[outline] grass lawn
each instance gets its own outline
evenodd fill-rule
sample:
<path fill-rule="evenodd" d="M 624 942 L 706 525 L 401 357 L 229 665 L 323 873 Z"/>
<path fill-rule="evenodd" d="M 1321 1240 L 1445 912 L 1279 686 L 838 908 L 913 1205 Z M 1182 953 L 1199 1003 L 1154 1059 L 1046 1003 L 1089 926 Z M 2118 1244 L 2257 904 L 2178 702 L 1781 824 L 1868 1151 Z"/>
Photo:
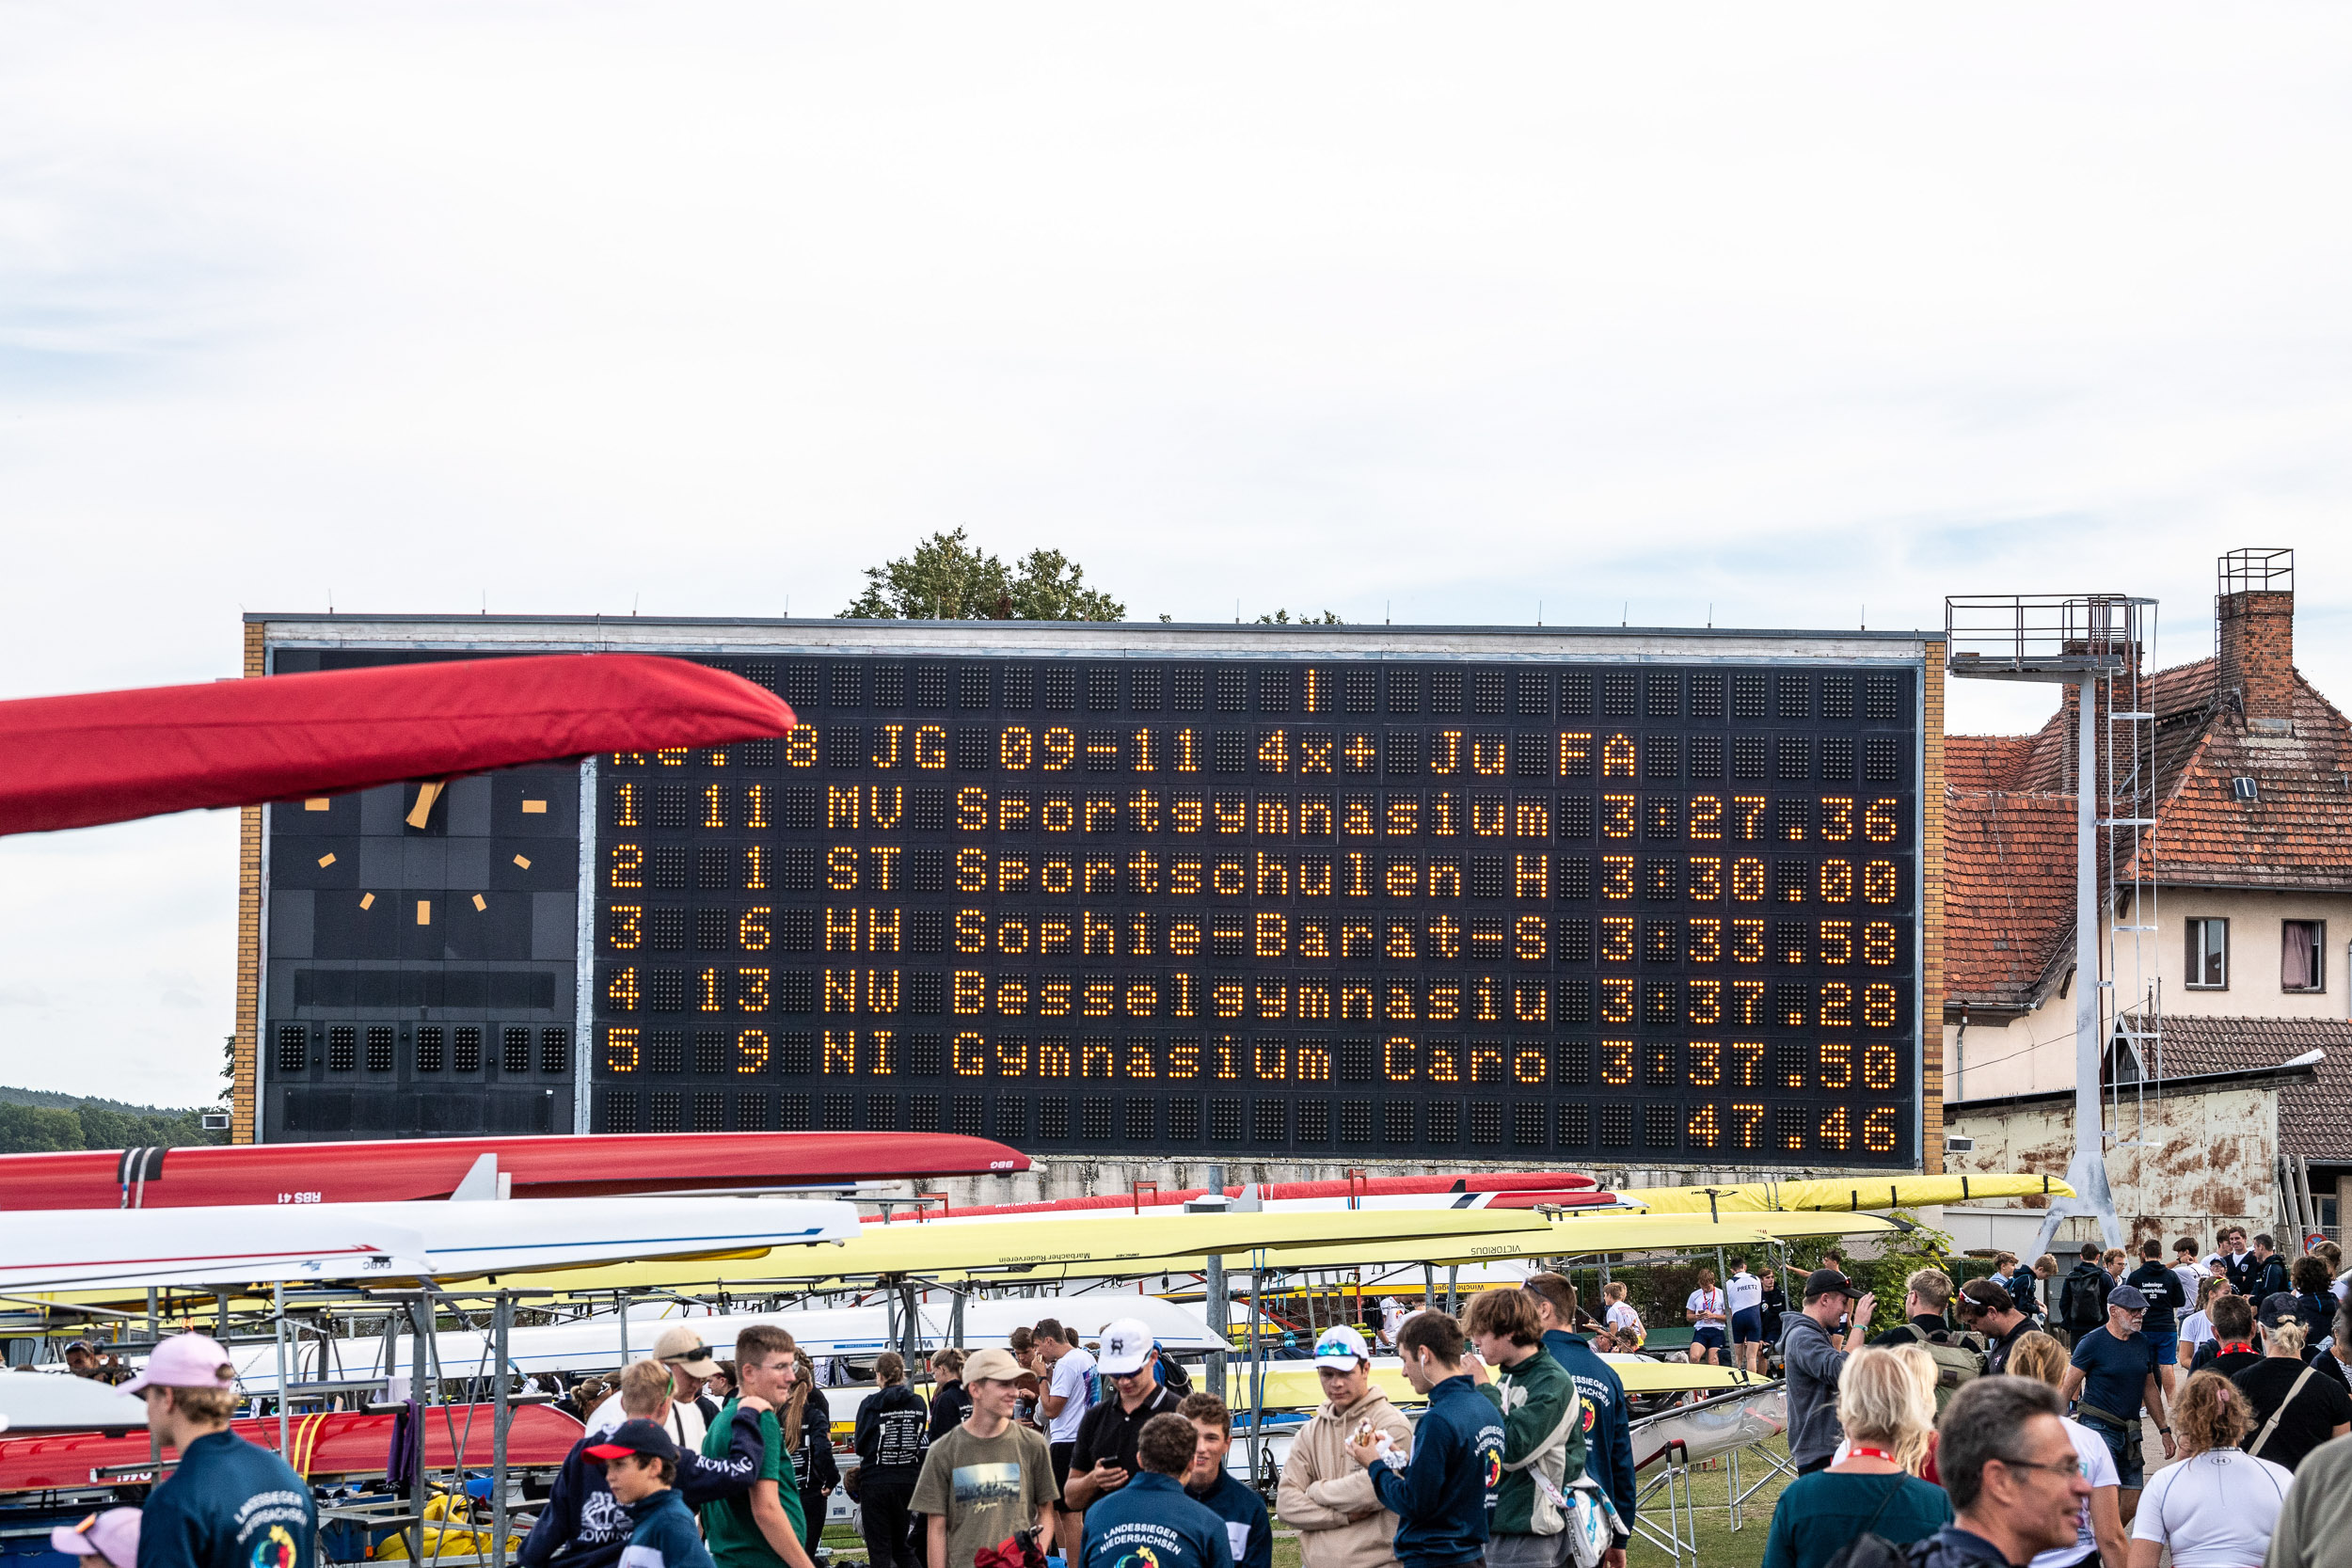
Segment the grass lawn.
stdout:
<path fill-rule="evenodd" d="M 1727 1504 L 1730 1479 L 1728 1468 L 1717 1460 L 1716 1468 L 1696 1470 L 1689 1477 L 1699 1560 L 1707 1568 L 1754 1568 L 1760 1563 L 1772 1511 L 1782 1483 L 1778 1478 L 1750 1497 L 1743 1510 L 1743 1527 L 1735 1532 L 1731 1528 Z M 866 1558 L 863 1544 L 853 1531 L 834 1527 L 825 1531 L 824 1542 L 838 1560 Z M 1300 1554 L 1296 1534 L 1277 1525 L 1273 1549 L 1273 1568 L 1300 1568 Z M 1673 1563 L 1673 1556 L 1638 1537 L 1629 1553 L 1629 1568 L 1655 1568 Z M 1759 1473 L 1759 1466 L 1743 1462 L 1742 1483 L 1752 1485 Z M 1778 1454 L 1785 1454 L 1785 1443 L 1777 1439 L 1768 1446 Z"/>

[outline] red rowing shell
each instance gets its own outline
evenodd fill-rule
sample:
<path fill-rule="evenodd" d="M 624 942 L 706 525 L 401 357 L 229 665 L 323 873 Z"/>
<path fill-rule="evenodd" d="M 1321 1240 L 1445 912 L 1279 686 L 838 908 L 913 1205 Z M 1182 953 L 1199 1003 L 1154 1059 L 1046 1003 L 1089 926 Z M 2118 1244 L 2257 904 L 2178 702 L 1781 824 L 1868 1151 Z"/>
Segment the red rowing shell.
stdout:
<path fill-rule="evenodd" d="M 0 1156 L 0 1209 L 25 1210 L 410 1201 L 447 1198 L 485 1153 L 494 1154 L 514 1197 L 565 1197 L 643 1193 L 743 1190 L 861 1180 L 930 1179 L 1029 1168 L 1027 1157 L 993 1140 L 953 1133 L 809 1132 L 619 1134 L 193 1147 L 127 1151 L 81 1151 Z"/>
<path fill-rule="evenodd" d="M 94 1468 L 142 1464 L 150 1458 L 150 1438 L 143 1431 L 118 1436 L 87 1432 L 0 1439 L 0 1492 L 90 1487 Z M 289 1462 L 305 1477 L 386 1473 L 394 1416 L 332 1411 L 294 1418 L 289 1424 Z M 428 1469 L 449 1469 L 459 1464 L 487 1470 L 491 1462 L 492 1404 L 432 1407 L 425 1419 L 425 1465 Z M 508 1442 L 509 1465 L 539 1466 L 559 1465 L 584 1433 L 580 1421 L 547 1406 L 526 1405 L 514 1409 Z M 231 1429 L 250 1441 L 276 1450 L 279 1426 L 275 1417 L 232 1421 Z"/>

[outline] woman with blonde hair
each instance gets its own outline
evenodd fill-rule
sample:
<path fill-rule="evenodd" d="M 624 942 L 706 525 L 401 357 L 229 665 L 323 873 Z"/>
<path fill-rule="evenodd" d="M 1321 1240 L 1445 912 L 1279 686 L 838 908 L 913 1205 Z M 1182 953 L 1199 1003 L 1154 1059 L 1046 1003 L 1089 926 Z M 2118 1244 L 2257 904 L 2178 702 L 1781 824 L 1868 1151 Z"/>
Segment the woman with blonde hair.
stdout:
<path fill-rule="evenodd" d="M 1862 1535 L 1872 1534 L 1898 1545 L 1924 1539 L 1954 1520 L 1948 1494 L 1912 1473 L 1925 1460 L 1935 1418 L 1931 1377 L 1924 1387 L 1903 1353 L 1865 1347 L 1849 1354 L 1839 1379 L 1836 1410 L 1849 1445 L 1845 1457 L 1825 1469 L 1798 1478 L 1783 1491 L 1772 1516 L 1762 1560 L 1763 1568 L 1821 1568 Z M 1906 1348 L 1920 1360 L 1932 1361 L 1914 1347 Z"/>
<path fill-rule="evenodd" d="M 2029 1568 L 2065 1568 L 2096 1560 L 2122 1567 L 2126 1558 L 2125 1539 L 2119 1506 L 2120 1473 L 2104 1437 L 2069 1417 L 2063 1420 L 2084 1475 L 2093 1490 L 2078 1514 L 2076 1542 L 2071 1546 L 2044 1551 L 2034 1558 Z M 2067 1352 L 2049 1335 L 2029 1331 L 2012 1344 L 2006 1366 L 2009 1374 L 2033 1379 L 2056 1387 L 2061 1386 L 2070 1363 Z"/>
<path fill-rule="evenodd" d="M 2180 1460 L 2150 1475 L 2133 1522 L 2129 1568 L 2156 1568 L 2169 1549 L 2174 1568 L 2258 1568 L 2265 1560 L 2271 1536 L 2293 1477 L 2283 1467 L 2241 1451 L 2237 1446 L 2252 1428 L 2250 1401 L 2226 1375 L 2209 1369 L 2189 1377 L 2170 1411 L 2182 1451 Z"/>

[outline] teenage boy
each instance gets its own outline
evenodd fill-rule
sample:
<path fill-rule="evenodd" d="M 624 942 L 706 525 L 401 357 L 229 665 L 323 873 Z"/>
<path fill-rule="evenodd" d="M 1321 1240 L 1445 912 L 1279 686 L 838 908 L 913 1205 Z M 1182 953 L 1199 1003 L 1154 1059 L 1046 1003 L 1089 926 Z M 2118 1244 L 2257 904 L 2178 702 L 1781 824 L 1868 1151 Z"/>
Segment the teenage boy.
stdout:
<path fill-rule="evenodd" d="M 1191 1466 L 1183 1479 L 1186 1495 L 1222 1520 L 1234 1568 L 1271 1568 L 1273 1537 L 1268 1511 L 1256 1490 L 1232 1476 L 1226 1467 L 1231 1445 L 1231 1412 L 1222 1400 L 1213 1394 L 1196 1393 L 1185 1396 L 1179 1411 L 1193 1426 L 1198 1440 Z"/>
<path fill-rule="evenodd" d="M 2099 1249 L 2094 1242 L 2082 1244 L 2076 1263 L 2059 1286 L 2057 1319 L 2075 1339 L 2095 1331 L 2105 1322 L 2106 1302 L 2113 1282 L 2099 1263 Z"/>
<path fill-rule="evenodd" d="M 123 1387 L 145 1400 L 150 1431 L 178 1455 L 179 1465 L 151 1491 L 144 1507 L 137 1546 L 138 1562 L 145 1568 L 313 1568 L 318 1522 L 309 1487 L 279 1456 L 235 1434 L 227 1424 L 236 1402 L 234 1370 L 225 1350 L 210 1337 L 184 1333 L 156 1345 L 144 1370 Z"/>
<path fill-rule="evenodd" d="M 1349 1452 L 1372 1473 L 1376 1495 L 1401 1520 L 1393 1549 L 1402 1568 L 1457 1568 L 1483 1561 L 1495 1501 L 1490 1482 L 1501 1476 L 1504 1433 L 1494 1407 L 1479 1394 L 1464 1360 L 1468 1345 L 1454 1318 L 1432 1309 L 1412 1318 L 1399 1334 L 1399 1351 L 1406 1382 L 1429 1401 L 1406 1458 L 1378 1433 L 1350 1442 Z"/>
<path fill-rule="evenodd" d="M 1698 1364 L 1719 1364 L 1727 1347 L 1726 1338 L 1728 1312 L 1725 1294 L 1718 1286 L 1712 1269 L 1702 1268 L 1699 1272 L 1699 1286 L 1689 1296 L 1686 1303 L 1686 1318 L 1692 1323 L 1693 1335 L 1689 1358 Z"/>
<path fill-rule="evenodd" d="M 558 1472 L 547 1502 L 516 1557 L 523 1568 L 543 1568 L 556 1560 L 564 1568 L 606 1568 L 618 1561 L 633 1532 L 631 1518 L 607 1482 L 606 1470 L 588 1454 L 602 1433 L 580 1438 Z M 707 1458 L 688 1450 L 677 1450 L 673 1483 L 689 1509 L 748 1491 L 759 1474 L 762 1459 L 759 1429 L 753 1421 L 732 1423 L 732 1446 L 723 1458 Z M 624 1420 L 648 1420 L 667 1431 L 672 1382 L 669 1368 L 649 1358 L 629 1365 L 618 1378 Z M 746 1399 L 744 1409 L 765 1410 L 765 1402 Z"/>
<path fill-rule="evenodd" d="M 1409 1444 L 1411 1427 L 1371 1378 L 1370 1348 L 1358 1331 L 1343 1325 L 1326 1329 L 1314 1346 L 1314 1367 L 1325 1401 L 1295 1436 L 1278 1486 L 1277 1508 L 1283 1524 L 1298 1531 L 1302 1568 L 1359 1568 L 1387 1561 L 1399 1522 L 1379 1501 L 1370 1474 L 1347 1453 L 1347 1445 L 1359 1429 L 1367 1425 L 1399 1444 Z"/>
<path fill-rule="evenodd" d="M 585 1450 L 587 1458 L 603 1468 L 605 1482 L 633 1525 L 628 1541 L 619 1559 L 628 1568 L 716 1568 L 695 1527 L 694 1516 L 675 1488 L 680 1452 L 668 1432 L 649 1419 L 632 1418 Z"/>
<path fill-rule="evenodd" d="M 2018 1309 L 2009 1294 L 1994 1279 L 1971 1280 L 1963 1286 L 1956 1302 L 1956 1311 L 1965 1330 L 1983 1338 L 1988 1372 L 1997 1375 L 2005 1372 L 2010 1352 L 2025 1334 L 2032 1331 L 2032 1321 Z"/>
<path fill-rule="evenodd" d="M 1589 1345 L 1567 1330 L 1577 1315 L 1574 1289 L 1563 1275 L 1547 1272 L 1531 1275 L 1524 1288 L 1536 1301 L 1547 1350 L 1569 1373 L 1593 1420 L 1587 1435 L 1586 1472 L 1608 1493 L 1617 1515 L 1618 1530 L 1602 1568 L 1625 1568 L 1625 1551 L 1635 1518 L 1637 1475 L 1632 1459 L 1626 1392 L 1619 1375 Z"/>
<path fill-rule="evenodd" d="M 2166 1418 L 2166 1403 L 2153 1345 L 2137 1331 L 2148 1304 L 2144 1296 L 2131 1285 L 2117 1285 L 2107 1297 L 2107 1323 L 2104 1329 L 2088 1332 L 2076 1342 L 2060 1391 L 2067 1399 L 2076 1399 L 2077 1421 L 2103 1438 L 2118 1465 L 2120 1515 L 2126 1526 L 2133 1520 L 2143 1480 L 2140 1407 L 2144 1402 L 2156 1425 L 2167 1461 L 2177 1456 L 2177 1444 Z"/>
<path fill-rule="evenodd" d="M 2221 1234 L 2218 1259 L 2235 1292 L 2242 1296 L 2251 1296 L 2252 1283 L 2249 1273 L 2255 1261 L 2248 1247 L 2248 1233 L 2243 1226 L 2233 1224 L 2224 1228 Z"/>
<path fill-rule="evenodd" d="M 1010 1351 L 990 1348 L 972 1354 L 962 1370 L 973 1404 L 964 1420 L 930 1444 L 911 1503 L 926 1518 L 927 1568 L 972 1568 L 977 1551 L 997 1546 L 1016 1546 L 1017 1538 L 1034 1528 L 1041 1552 L 1052 1539 L 1057 1492 L 1046 1440 L 1034 1429 L 1013 1423 L 1025 1371 Z"/>
<path fill-rule="evenodd" d="M 1582 1477 L 1586 1444 L 1582 1428 L 1582 1402 L 1570 1377 L 1544 1349 L 1541 1319 L 1532 1296 L 1522 1289 L 1485 1291 L 1473 1297 L 1465 1313 L 1465 1326 L 1478 1355 L 1469 1364 L 1479 1391 L 1502 1418 L 1504 1439 L 1485 1559 L 1487 1568 L 1560 1568 L 1567 1560 L 1569 1542 L 1561 1500 L 1565 1487 Z"/>
<path fill-rule="evenodd" d="M 1749 1271 L 1745 1257 L 1733 1258 L 1724 1291 L 1729 1309 L 1730 1337 L 1736 1363 L 1742 1370 L 1756 1372 L 1763 1345 L 1763 1282 Z"/>
<path fill-rule="evenodd" d="M 2161 1379 L 2168 1400 L 2173 1396 L 2178 1368 L 2178 1315 L 2185 1313 L 2190 1303 L 2174 1270 L 2162 1262 L 2162 1243 L 2153 1239 L 2139 1245 L 2140 1263 L 2126 1276 L 2126 1282 L 2140 1291 L 2149 1304 L 2140 1330 L 2155 1351 Z"/>
<path fill-rule="evenodd" d="M 664 1330 L 656 1339 L 651 1357 L 669 1370 L 671 1409 L 663 1420 L 681 1452 L 700 1449 L 721 1404 L 704 1393 L 706 1380 L 718 1372 L 720 1365 L 705 1343 L 700 1330 L 683 1323 Z M 616 1387 L 595 1408 L 585 1422 L 591 1433 L 612 1430 L 626 1418 Z"/>
<path fill-rule="evenodd" d="M 1158 1357 L 1149 1327 L 1136 1320 L 1121 1320 L 1109 1324 L 1101 1338 L 1100 1370 L 1112 1382 L 1116 1397 L 1084 1412 L 1066 1461 L 1068 1475 L 1062 1493 L 1064 1555 L 1076 1556 L 1084 1543 L 1081 1516 L 1095 1501 L 1125 1485 L 1135 1472 L 1137 1441 L 1144 1426 L 1156 1416 L 1178 1412 L 1182 1397 L 1159 1382 L 1155 1370 Z"/>
<path fill-rule="evenodd" d="M 1040 1419 L 1049 1425 L 1048 1436 L 1057 1487 L 1066 1488 L 1079 1428 L 1094 1402 L 1094 1357 L 1075 1342 L 1077 1338 L 1057 1320 L 1047 1318 L 1036 1324 L 1033 1331 L 1039 1367 L 1047 1380 L 1037 1409 Z"/>
<path fill-rule="evenodd" d="M 2290 1291 L 2290 1276 L 2285 1259 L 2276 1252 L 2273 1238 L 2267 1233 L 2253 1236 L 2253 1251 L 2251 1259 L 2245 1266 L 2245 1274 L 2250 1285 L 2241 1292 L 2258 1304 L 2267 1300 L 2270 1295 Z"/>
<path fill-rule="evenodd" d="M 1178 1414 L 1161 1413 L 1146 1422 L 1136 1443 L 1139 1470 L 1120 1491 L 1101 1500 L 1087 1514 L 1082 1544 L 1081 1568 L 1120 1568 L 1140 1562 L 1161 1568 L 1232 1568 L 1233 1561 L 1223 1520 L 1186 1494 L 1181 1480 L 1191 1469 L 1198 1437 L 1192 1423 Z"/>
<path fill-rule="evenodd" d="M 1789 1456 L 1801 1476 L 1827 1468 L 1843 1435 L 1836 1411 L 1837 1388 L 1848 1354 L 1863 1347 L 1876 1300 L 1836 1268 L 1823 1267 L 1805 1277 L 1803 1309 L 1787 1320 L 1783 1340 Z M 1836 1325 L 1850 1319 L 1853 1326 L 1839 1339 Z"/>
<path fill-rule="evenodd" d="M 736 1347 L 739 1394 L 723 1406 L 703 1443 L 704 1457 L 717 1460 L 729 1452 L 735 1441 L 734 1429 L 739 1422 L 756 1422 L 760 1458 L 756 1475 L 743 1494 L 721 1497 L 704 1506 L 700 1517 L 718 1568 L 813 1568 L 803 1541 L 804 1530 L 802 1498 L 776 1413 L 789 1405 L 797 1371 L 794 1342 L 788 1332 L 771 1324 L 752 1324 L 738 1334 Z"/>

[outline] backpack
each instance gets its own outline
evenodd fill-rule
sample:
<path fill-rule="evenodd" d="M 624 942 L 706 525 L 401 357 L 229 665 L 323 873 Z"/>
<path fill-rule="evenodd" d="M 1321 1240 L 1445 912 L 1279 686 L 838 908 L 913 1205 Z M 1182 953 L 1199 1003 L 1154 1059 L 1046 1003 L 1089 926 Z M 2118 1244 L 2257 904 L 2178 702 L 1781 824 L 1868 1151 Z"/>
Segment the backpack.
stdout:
<path fill-rule="evenodd" d="M 2061 1315 L 2067 1326 L 2079 1331 L 2100 1327 L 2106 1321 L 2104 1308 L 2090 1276 L 2102 1273 L 2093 1264 L 2087 1275 L 2083 1264 L 2079 1264 L 2064 1280 L 2061 1294 Z"/>
<path fill-rule="evenodd" d="M 1986 1373 L 1989 1363 L 1985 1354 L 1944 1334 L 1929 1335 L 1914 1324 L 1904 1324 L 1915 1341 L 1923 1345 L 1936 1364 L 1936 1407 L 1939 1415 L 1947 1407 L 1953 1396 L 1961 1386 Z"/>
<path fill-rule="evenodd" d="M 1907 1476 L 1899 1473 L 1886 1478 L 1891 1483 L 1859 1533 L 1829 1560 L 1823 1568 L 1903 1568 L 1910 1560 L 1909 1549 L 1873 1532 L 1874 1528 L 1886 1507 L 1900 1490 Z"/>

